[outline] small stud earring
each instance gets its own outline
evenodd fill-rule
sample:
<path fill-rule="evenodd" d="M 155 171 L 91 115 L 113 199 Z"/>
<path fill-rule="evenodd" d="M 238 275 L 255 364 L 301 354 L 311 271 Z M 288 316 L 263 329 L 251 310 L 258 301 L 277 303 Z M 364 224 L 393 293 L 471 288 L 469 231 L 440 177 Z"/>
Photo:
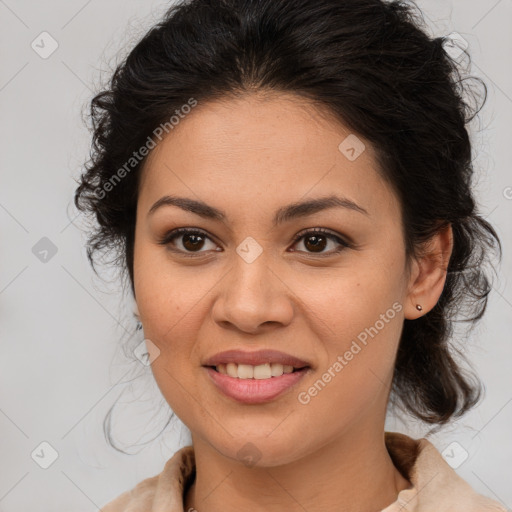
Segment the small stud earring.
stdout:
<path fill-rule="evenodd" d="M 416 305 L 417 310 L 422 311 L 423 308 L 421 308 L 423 307 L 419 304 Z"/>

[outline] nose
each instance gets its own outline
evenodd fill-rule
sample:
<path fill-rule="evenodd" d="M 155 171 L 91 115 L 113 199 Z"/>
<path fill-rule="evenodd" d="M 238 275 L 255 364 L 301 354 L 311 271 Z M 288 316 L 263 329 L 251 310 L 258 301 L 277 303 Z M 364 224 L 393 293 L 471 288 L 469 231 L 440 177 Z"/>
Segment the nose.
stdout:
<path fill-rule="evenodd" d="M 263 253 L 255 260 L 249 263 L 236 254 L 231 270 L 220 283 L 220 291 L 214 303 L 212 311 L 213 319 L 224 328 L 236 329 L 248 333 L 255 334 L 266 329 L 286 326 L 291 323 L 294 313 L 293 294 L 285 281 L 284 276 L 280 275 L 276 265 L 272 266 Z"/>

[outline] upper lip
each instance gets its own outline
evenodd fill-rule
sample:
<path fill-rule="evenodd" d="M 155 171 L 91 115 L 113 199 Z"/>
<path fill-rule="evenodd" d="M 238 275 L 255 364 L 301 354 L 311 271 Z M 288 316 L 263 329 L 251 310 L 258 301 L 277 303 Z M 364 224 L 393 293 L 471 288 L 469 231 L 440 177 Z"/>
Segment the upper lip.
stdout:
<path fill-rule="evenodd" d="M 220 364 L 234 363 L 241 364 L 246 364 L 255 366 L 267 363 L 278 363 L 291 366 L 298 368 L 309 366 L 308 363 L 294 356 L 276 350 L 268 349 L 249 352 L 240 350 L 231 350 L 220 352 L 209 358 L 202 364 L 205 366 L 216 366 Z"/>

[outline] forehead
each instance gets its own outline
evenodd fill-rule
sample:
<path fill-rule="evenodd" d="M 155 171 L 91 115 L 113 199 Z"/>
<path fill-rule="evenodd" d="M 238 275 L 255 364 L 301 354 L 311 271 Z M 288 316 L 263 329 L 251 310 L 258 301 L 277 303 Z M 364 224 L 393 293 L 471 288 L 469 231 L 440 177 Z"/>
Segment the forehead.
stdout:
<path fill-rule="evenodd" d="M 221 99 L 198 104 L 190 113 L 184 115 L 152 153 L 150 160 L 158 157 L 159 153 L 170 153 L 185 145 L 190 158 L 209 156 L 219 156 L 227 151 L 237 156 L 240 152 L 267 155 L 274 153 L 286 153 L 290 155 L 311 154 L 317 157 L 321 154 L 333 154 L 341 140 L 352 132 L 336 119 L 325 107 L 293 94 L 276 92 L 246 94 L 242 96 L 226 96 Z"/>
<path fill-rule="evenodd" d="M 307 195 L 314 196 L 337 192 L 369 206 L 392 200 L 391 192 L 380 176 L 374 151 L 369 143 L 353 133 L 325 109 L 293 94 L 253 94 L 198 104 L 189 114 L 183 116 L 179 123 L 152 151 L 145 162 L 138 199 L 144 202 L 147 210 L 150 206 L 149 201 L 158 199 L 162 194 L 180 191 L 181 195 L 196 196 L 209 203 L 231 201 L 249 204 L 253 201 L 275 202 L 278 195 L 283 203 L 287 197 L 291 202 Z M 356 159 L 347 158 L 346 146 L 355 144 Z"/>

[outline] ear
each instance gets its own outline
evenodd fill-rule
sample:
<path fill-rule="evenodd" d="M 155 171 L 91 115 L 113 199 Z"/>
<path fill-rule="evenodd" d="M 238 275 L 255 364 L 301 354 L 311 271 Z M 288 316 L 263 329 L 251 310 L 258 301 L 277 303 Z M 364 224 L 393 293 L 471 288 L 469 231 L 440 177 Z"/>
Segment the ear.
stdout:
<path fill-rule="evenodd" d="M 435 307 L 442 293 L 446 279 L 448 264 L 452 253 L 453 245 L 453 233 L 451 223 L 437 232 L 424 246 L 421 252 L 421 256 L 415 259 L 411 267 L 411 274 L 408 287 L 408 291 L 404 306 L 404 315 L 406 319 L 415 319 L 422 316 Z M 423 307 L 421 312 L 416 307 L 417 303 Z"/>

